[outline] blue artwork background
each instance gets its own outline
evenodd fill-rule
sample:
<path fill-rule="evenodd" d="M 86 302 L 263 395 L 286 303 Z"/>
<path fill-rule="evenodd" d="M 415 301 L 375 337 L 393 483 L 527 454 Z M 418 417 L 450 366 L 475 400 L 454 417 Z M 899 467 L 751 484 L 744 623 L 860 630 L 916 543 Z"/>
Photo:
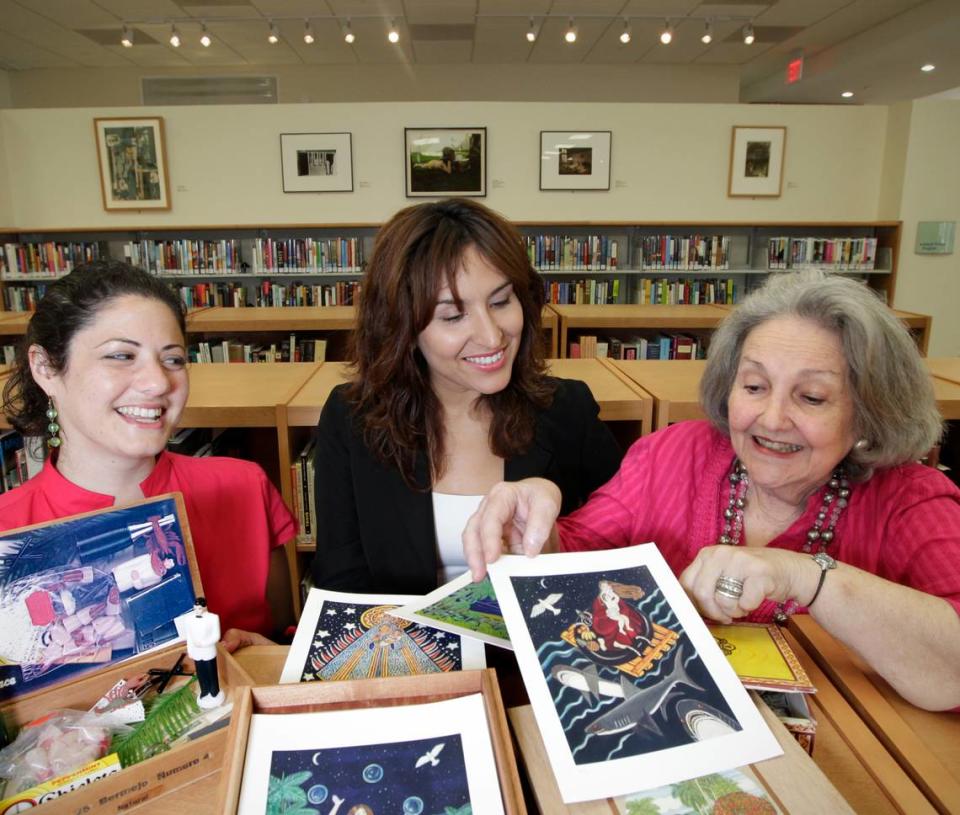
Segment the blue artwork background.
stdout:
<path fill-rule="evenodd" d="M 430 738 L 384 744 L 273 752 L 270 770 L 272 787 L 279 779 L 301 773 L 305 779 L 300 785 L 307 794 L 309 804 L 316 812 L 325 813 L 334 806 L 334 795 L 344 800 L 338 812 L 343 815 L 362 805 L 373 815 L 391 813 L 412 815 L 442 813 L 449 809 L 469 812 L 470 800 L 461 737 L 455 733 Z M 435 755 L 436 767 L 428 761 L 416 768 L 417 760 L 442 743 L 444 747 Z M 422 801 L 422 809 L 418 810 L 415 799 Z M 381 773 L 370 768 L 380 767 Z"/>
<path fill-rule="evenodd" d="M 732 711 L 698 655 L 695 647 L 681 627 L 677 616 L 645 566 L 583 574 L 527 576 L 510 577 L 574 762 L 579 765 L 633 756 L 694 742 L 677 714 L 676 707 L 682 699 L 695 700 L 712 708 L 729 719 L 736 729 L 741 729 Z M 585 652 L 563 640 L 559 634 L 579 619 L 578 611 L 589 611 L 599 591 L 598 582 L 603 579 L 642 588 L 643 598 L 625 601 L 650 620 L 679 634 L 678 640 L 651 669 L 637 679 L 615 668 L 598 664 L 585 656 Z M 581 671 L 596 669 L 600 679 L 620 685 L 624 679 L 640 690 L 647 690 L 662 682 L 664 692 L 670 676 L 681 667 L 704 691 L 682 684 L 670 695 L 654 718 L 661 731 L 660 735 L 636 728 L 621 733 L 599 734 L 587 732 L 588 726 L 624 702 L 623 698 L 600 695 L 589 697 L 557 680 L 552 672 L 557 665 L 566 665 Z M 530 616 L 534 606 L 545 597 L 556 592 L 563 596 L 552 605 L 560 612 L 557 616 L 548 610 L 535 617 Z"/>

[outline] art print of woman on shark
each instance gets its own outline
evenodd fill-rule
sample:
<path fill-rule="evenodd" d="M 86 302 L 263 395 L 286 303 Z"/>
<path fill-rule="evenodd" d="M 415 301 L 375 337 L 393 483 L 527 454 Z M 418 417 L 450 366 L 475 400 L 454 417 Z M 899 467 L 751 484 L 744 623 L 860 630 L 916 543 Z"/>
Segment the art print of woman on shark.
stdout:
<path fill-rule="evenodd" d="M 645 754 L 740 731 L 741 726 L 682 627 L 677 616 L 645 565 L 611 571 L 510 577 L 575 765 L 582 765 Z"/>

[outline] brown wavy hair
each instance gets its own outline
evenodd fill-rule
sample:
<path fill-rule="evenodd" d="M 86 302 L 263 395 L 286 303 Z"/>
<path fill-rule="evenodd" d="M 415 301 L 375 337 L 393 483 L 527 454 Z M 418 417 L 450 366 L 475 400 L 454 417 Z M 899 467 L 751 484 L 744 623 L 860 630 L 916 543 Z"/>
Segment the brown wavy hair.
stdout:
<path fill-rule="evenodd" d="M 440 287 L 449 285 L 456 305 L 463 306 L 455 285 L 465 251 L 473 246 L 485 260 L 508 279 L 523 310 L 523 329 L 509 385 L 500 392 L 479 397 L 492 412 L 489 442 L 492 452 L 506 458 L 527 451 L 533 442 L 535 413 L 550 405 L 555 387 L 545 374 L 541 322 L 544 294 L 542 281 L 530 263 L 518 231 L 500 215 L 468 199 L 449 199 L 405 208 L 393 216 L 378 232 L 372 256 L 366 270 L 349 357 L 355 373 L 346 395 L 360 424 L 366 445 L 380 462 L 397 468 L 410 488 L 426 491 L 431 484 L 416 483 L 415 468 L 418 452 L 427 452 L 432 482 L 443 475 L 445 443 L 441 406 L 430 385 L 430 370 L 416 343 L 419 335 L 432 320 Z"/>

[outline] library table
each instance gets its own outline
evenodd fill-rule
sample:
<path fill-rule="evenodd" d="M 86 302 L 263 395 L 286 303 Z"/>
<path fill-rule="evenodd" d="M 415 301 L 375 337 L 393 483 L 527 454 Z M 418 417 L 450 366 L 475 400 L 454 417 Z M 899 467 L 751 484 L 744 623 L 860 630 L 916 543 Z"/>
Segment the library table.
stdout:
<path fill-rule="evenodd" d="M 934 394 L 939 411 L 945 420 L 953 420 L 960 419 L 960 384 L 934 375 L 933 380 Z"/>
<path fill-rule="evenodd" d="M 649 330 L 662 330 L 685 331 L 701 329 L 713 330 L 728 313 L 727 309 L 714 305 L 679 305 L 649 304 L 641 305 L 611 304 L 589 305 L 585 304 L 571 305 L 551 304 L 551 308 L 557 313 L 560 319 L 560 356 L 565 357 L 569 354 L 568 336 L 571 329 L 596 330 L 609 329 L 636 333 Z"/>
<path fill-rule="evenodd" d="M 898 763 L 925 795 L 936 810 L 943 813 L 960 813 L 960 715 L 953 713 L 936 713 L 922 710 L 905 701 L 854 653 L 826 632 L 809 615 L 797 615 L 791 618 L 790 629 L 805 653 L 809 654 Z"/>
<path fill-rule="evenodd" d="M 938 378 L 946 380 L 960 385 L 960 357 L 951 357 L 931 358 L 927 357 L 925 361 L 932 375 Z"/>
<path fill-rule="evenodd" d="M 33 312 L 22 312 L 0 311 L 0 336 L 15 335 L 22 335 L 26 333 L 27 324 L 32 316 Z"/>
<path fill-rule="evenodd" d="M 811 702 L 818 724 L 813 765 L 777 722 L 770 724 L 790 754 L 755 765 L 759 776 L 775 789 L 787 815 L 806 815 L 811 812 L 849 812 L 847 802 L 855 811 L 880 815 L 904 814 L 934 815 L 935 810 L 884 747 L 864 724 L 812 659 L 788 633 L 791 644 L 818 690 Z M 219 772 L 144 805 L 136 811 L 145 815 L 163 815 L 176 811 L 190 811 L 198 815 L 216 812 Z M 257 685 L 277 683 L 288 650 L 287 646 L 252 646 L 236 652 L 237 660 Z M 573 808 L 542 808 L 544 815 L 566 812 L 589 814 L 588 804 Z M 530 733 L 529 728 L 516 726 L 517 708 L 510 710 L 510 718 L 521 745 Z M 829 807 L 804 807 L 803 801 L 830 801 Z M 802 785 L 789 785 L 789 776 L 794 773 L 805 781 Z M 593 812 L 611 815 L 612 810 L 595 808 Z M 781 785 L 788 785 L 793 792 L 780 794 Z M 519 716 L 532 716 L 528 709 Z"/>
<path fill-rule="evenodd" d="M 654 400 L 654 418 L 652 426 L 646 425 L 645 432 L 661 429 L 674 422 L 691 419 L 706 418 L 699 403 L 699 383 L 706 365 L 704 360 L 608 360 L 602 360 L 614 371 L 650 394 Z"/>

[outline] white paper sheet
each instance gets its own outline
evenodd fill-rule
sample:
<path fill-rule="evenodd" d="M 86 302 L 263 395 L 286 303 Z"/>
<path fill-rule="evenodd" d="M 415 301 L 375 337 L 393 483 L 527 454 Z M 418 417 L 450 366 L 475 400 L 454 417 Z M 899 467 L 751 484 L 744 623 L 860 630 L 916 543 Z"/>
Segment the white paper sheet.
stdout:
<path fill-rule="evenodd" d="M 780 747 L 680 585 L 653 543 L 615 550 L 547 555 L 536 557 L 506 556 L 488 567 L 542 736 L 563 800 L 568 803 L 622 795 L 744 765 L 782 754 Z"/>
<path fill-rule="evenodd" d="M 478 669 L 486 666 L 483 643 L 424 626 L 419 631 L 416 626 L 387 615 L 385 607 L 393 608 L 414 599 L 407 595 L 382 595 L 338 592 L 311 588 L 281 675 L 280 684 L 308 681 L 305 677 L 328 680 L 431 673 L 458 669 Z"/>
<path fill-rule="evenodd" d="M 468 801 L 473 813 L 499 815 L 504 811 L 482 695 L 471 695 L 427 704 L 296 714 L 254 714 L 250 723 L 238 815 L 264 815 L 268 794 L 283 787 L 289 800 L 306 798 L 302 805 L 324 815 L 345 815 L 349 812 L 379 813 L 443 813 L 448 806 L 459 812 Z"/>

